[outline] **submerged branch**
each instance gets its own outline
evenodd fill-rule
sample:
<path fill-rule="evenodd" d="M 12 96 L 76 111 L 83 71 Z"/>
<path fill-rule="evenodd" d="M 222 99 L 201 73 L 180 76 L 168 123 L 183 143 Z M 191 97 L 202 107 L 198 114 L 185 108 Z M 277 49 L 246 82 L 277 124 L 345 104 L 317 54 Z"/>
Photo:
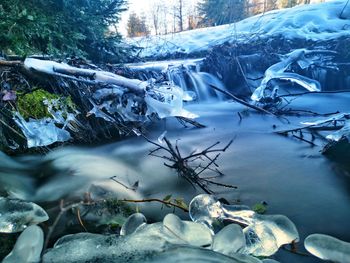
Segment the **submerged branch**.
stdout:
<path fill-rule="evenodd" d="M 247 107 L 255 110 L 259 112 L 271 115 L 275 115 L 275 114 L 255 105 L 250 104 L 247 102 L 237 97 L 228 91 L 220 89 L 220 88 L 210 85 L 211 88 L 220 92 L 226 95 L 235 101 Z"/>

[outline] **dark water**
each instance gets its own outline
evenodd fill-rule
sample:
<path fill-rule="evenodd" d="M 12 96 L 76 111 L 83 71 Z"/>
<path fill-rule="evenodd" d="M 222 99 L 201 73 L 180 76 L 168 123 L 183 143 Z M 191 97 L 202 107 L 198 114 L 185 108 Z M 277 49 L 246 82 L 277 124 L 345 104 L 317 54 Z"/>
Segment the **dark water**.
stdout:
<path fill-rule="evenodd" d="M 178 139 L 178 144 L 182 153 L 189 153 L 196 149 L 202 149 L 219 140 L 223 145 L 231 139 L 236 138 L 228 151 L 222 154 L 218 162 L 225 176 L 218 178 L 218 182 L 238 185 L 237 191 L 215 187 L 211 188 L 220 196 L 230 201 L 239 199 L 243 204 L 252 205 L 264 201 L 268 203 L 268 214 L 285 214 L 296 224 L 302 241 L 309 234 L 320 233 L 332 235 L 350 243 L 350 175 L 337 164 L 327 159 L 320 152 L 324 143 L 318 141 L 316 147 L 312 147 L 305 143 L 294 139 L 277 135 L 274 131 L 298 126 L 301 121 L 319 119 L 319 117 L 287 117 L 288 120 L 254 113 L 246 114 L 241 112 L 242 121 L 236 112 L 245 110 L 235 103 L 218 102 L 216 103 L 189 105 L 188 109 L 200 115 L 199 121 L 208 127 L 203 129 L 184 128 L 174 119 L 163 121 L 150 127 L 148 136 L 154 140 L 166 129 L 168 139 L 174 142 Z M 20 158 L 21 165 L 29 167 L 34 175 L 26 176 L 26 168 L 19 171 L 15 163 L 8 170 L 16 171 L 14 175 L 27 177 L 25 185 L 10 184 L 14 191 L 40 203 L 46 200 L 54 201 L 66 195 L 72 196 L 88 190 L 90 183 L 103 185 L 119 193 L 118 197 L 139 198 L 153 197 L 162 198 L 171 193 L 175 197 L 184 197 L 187 202 L 200 192 L 179 178 L 176 173 L 163 165 L 163 160 L 147 155 L 153 146 L 140 137 L 133 137 L 119 142 L 92 148 L 62 148 L 55 150 L 44 157 L 30 156 Z M 339 95 L 315 95 L 305 96 L 293 102 L 293 107 L 312 110 L 324 113 L 338 111 L 350 111 L 349 94 Z M 159 204 L 145 204 L 140 206 L 141 211 L 154 220 L 159 220 L 173 209 L 160 209 Z M 274 258 L 283 262 L 321 262 L 314 258 L 298 256 L 282 250 Z M 117 176 L 122 183 L 131 184 L 139 180 L 139 193 L 129 191 L 107 178 Z M 38 179 L 38 174 L 44 174 L 45 180 Z M 303 241 L 298 247 L 303 251 Z M 185 218 L 185 213 L 178 213 Z"/>

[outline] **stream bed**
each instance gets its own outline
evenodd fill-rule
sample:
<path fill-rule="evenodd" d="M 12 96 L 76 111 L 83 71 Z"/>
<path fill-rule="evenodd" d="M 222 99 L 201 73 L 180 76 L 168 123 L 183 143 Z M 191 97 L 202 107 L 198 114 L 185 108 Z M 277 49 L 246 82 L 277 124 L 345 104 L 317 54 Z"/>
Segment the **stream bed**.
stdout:
<path fill-rule="evenodd" d="M 293 116 L 281 119 L 274 116 L 267 116 L 245 110 L 242 106 L 234 102 L 212 101 L 212 102 L 186 105 L 186 109 L 201 116 L 196 120 L 207 126 L 201 129 L 184 127 L 174 118 L 160 121 L 147 127 L 149 139 L 156 141 L 163 132 L 167 130 L 167 138 L 173 143 L 177 142 L 180 151 L 184 154 L 203 149 L 219 140 L 223 146 L 233 139 L 233 143 L 227 151 L 222 153 L 218 160 L 219 168 L 225 175 L 216 179 L 217 182 L 238 186 L 236 190 L 215 186 L 211 188 L 217 195 L 231 202 L 238 200 L 242 204 L 252 206 L 257 203 L 267 202 L 267 214 L 282 214 L 288 216 L 296 225 L 299 231 L 301 241 L 298 247 L 300 251 L 304 251 L 302 241 L 311 233 L 321 233 L 334 236 L 345 241 L 350 241 L 350 208 L 350 174 L 336 163 L 328 160 L 321 152 L 324 142 L 318 141 L 314 147 L 299 140 L 275 134 L 276 131 L 300 126 L 300 121 L 320 119 L 319 117 Z M 45 156 L 21 156 L 12 159 L 3 155 L 3 171 L 10 175 L 5 179 L 3 172 L 0 176 L 0 181 L 16 196 L 41 204 L 45 208 L 46 201 L 57 202 L 62 198 L 79 196 L 90 189 L 91 184 L 103 186 L 116 193 L 119 198 L 162 198 L 170 194 L 176 197 L 182 197 L 188 203 L 193 197 L 201 192 L 177 176 L 176 172 L 163 165 L 165 160 L 147 155 L 155 147 L 140 137 L 132 136 L 123 140 L 93 147 L 60 147 L 50 152 Z M 339 111 L 350 112 L 349 103 L 350 93 L 340 94 L 314 94 L 301 96 L 292 103 L 294 109 L 311 110 L 322 113 Z M 146 203 L 138 207 L 150 220 L 158 221 L 174 210 L 167 208 L 162 209 L 159 203 Z M 281 249 L 273 258 L 282 262 L 320 262 L 316 258 L 300 256 Z M 138 191 L 132 191 L 111 180 L 113 176 L 131 185 L 138 181 Z M 177 211 L 178 215 L 184 218 L 188 217 L 185 213 Z"/>

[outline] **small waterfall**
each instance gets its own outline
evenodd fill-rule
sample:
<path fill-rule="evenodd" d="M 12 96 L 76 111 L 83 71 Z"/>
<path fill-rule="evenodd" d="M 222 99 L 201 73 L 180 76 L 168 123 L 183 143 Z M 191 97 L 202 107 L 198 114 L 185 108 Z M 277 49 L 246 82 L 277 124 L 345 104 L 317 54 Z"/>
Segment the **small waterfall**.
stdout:
<path fill-rule="evenodd" d="M 204 102 L 207 101 L 223 100 L 225 96 L 220 92 L 210 87 L 213 86 L 223 90 L 226 90 L 225 86 L 218 78 L 211 74 L 205 72 L 201 72 L 201 68 L 200 66 L 203 59 L 191 59 L 193 60 L 166 61 L 131 64 L 127 65 L 135 74 L 136 72 L 138 78 L 145 80 L 152 78 L 157 78 L 163 75 L 171 82 L 185 90 L 195 92 L 198 101 Z"/>

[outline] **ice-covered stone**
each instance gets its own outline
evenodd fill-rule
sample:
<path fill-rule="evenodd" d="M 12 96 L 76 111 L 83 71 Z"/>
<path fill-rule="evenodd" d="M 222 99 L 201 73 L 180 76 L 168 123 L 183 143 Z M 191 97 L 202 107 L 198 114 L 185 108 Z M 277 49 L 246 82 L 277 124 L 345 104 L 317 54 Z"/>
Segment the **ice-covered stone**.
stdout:
<path fill-rule="evenodd" d="M 11 233 L 20 232 L 27 228 L 28 226 L 38 224 L 47 220 L 48 220 L 48 215 L 41 207 L 34 203 L 22 201 L 23 200 L 12 199 L 0 197 L 0 233 Z"/>
<path fill-rule="evenodd" d="M 125 235 L 129 235 L 133 233 L 138 227 L 148 222 L 145 216 L 141 213 L 135 213 L 133 214 L 127 218 L 126 222 L 122 225 L 122 227 L 120 231 L 120 235 L 124 236 Z"/>
<path fill-rule="evenodd" d="M 229 256 L 237 252 L 243 248 L 245 247 L 246 243 L 245 237 L 243 233 L 242 228 L 238 225 L 234 224 L 230 224 L 225 227 L 219 232 L 214 236 L 212 247 L 213 250 Z"/>
<path fill-rule="evenodd" d="M 305 248 L 313 255 L 324 260 L 328 260 L 334 262 L 343 263 L 350 262 L 350 243 L 342 241 L 334 237 L 322 234 L 312 234 L 305 239 L 304 244 Z"/>
<path fill-rule="evenodd" d="M 197 223 L 189 221 L 184 221 L 174 214 L 168 214 L 163 220 L 163 231 L 169 236 L 173 235 L 182 240 L 187 244 L 200 247 L 201 246 L 205 247 L 206 246 L 210 246 L 212 243 L 212 238 L 211 231 L 207 227 L 202 224 Z"/>
<path fill-rule="evenodd" d="M 43 232 L 40 227 L 34 225 L 30 226 L 23 231 L 17 240 L 15 245 L 12 251 L 3 259 L 2 263 L 35 263 L 40 262 L 40 258 L 43 247 L 44 241 L 44 236 Z"/>

